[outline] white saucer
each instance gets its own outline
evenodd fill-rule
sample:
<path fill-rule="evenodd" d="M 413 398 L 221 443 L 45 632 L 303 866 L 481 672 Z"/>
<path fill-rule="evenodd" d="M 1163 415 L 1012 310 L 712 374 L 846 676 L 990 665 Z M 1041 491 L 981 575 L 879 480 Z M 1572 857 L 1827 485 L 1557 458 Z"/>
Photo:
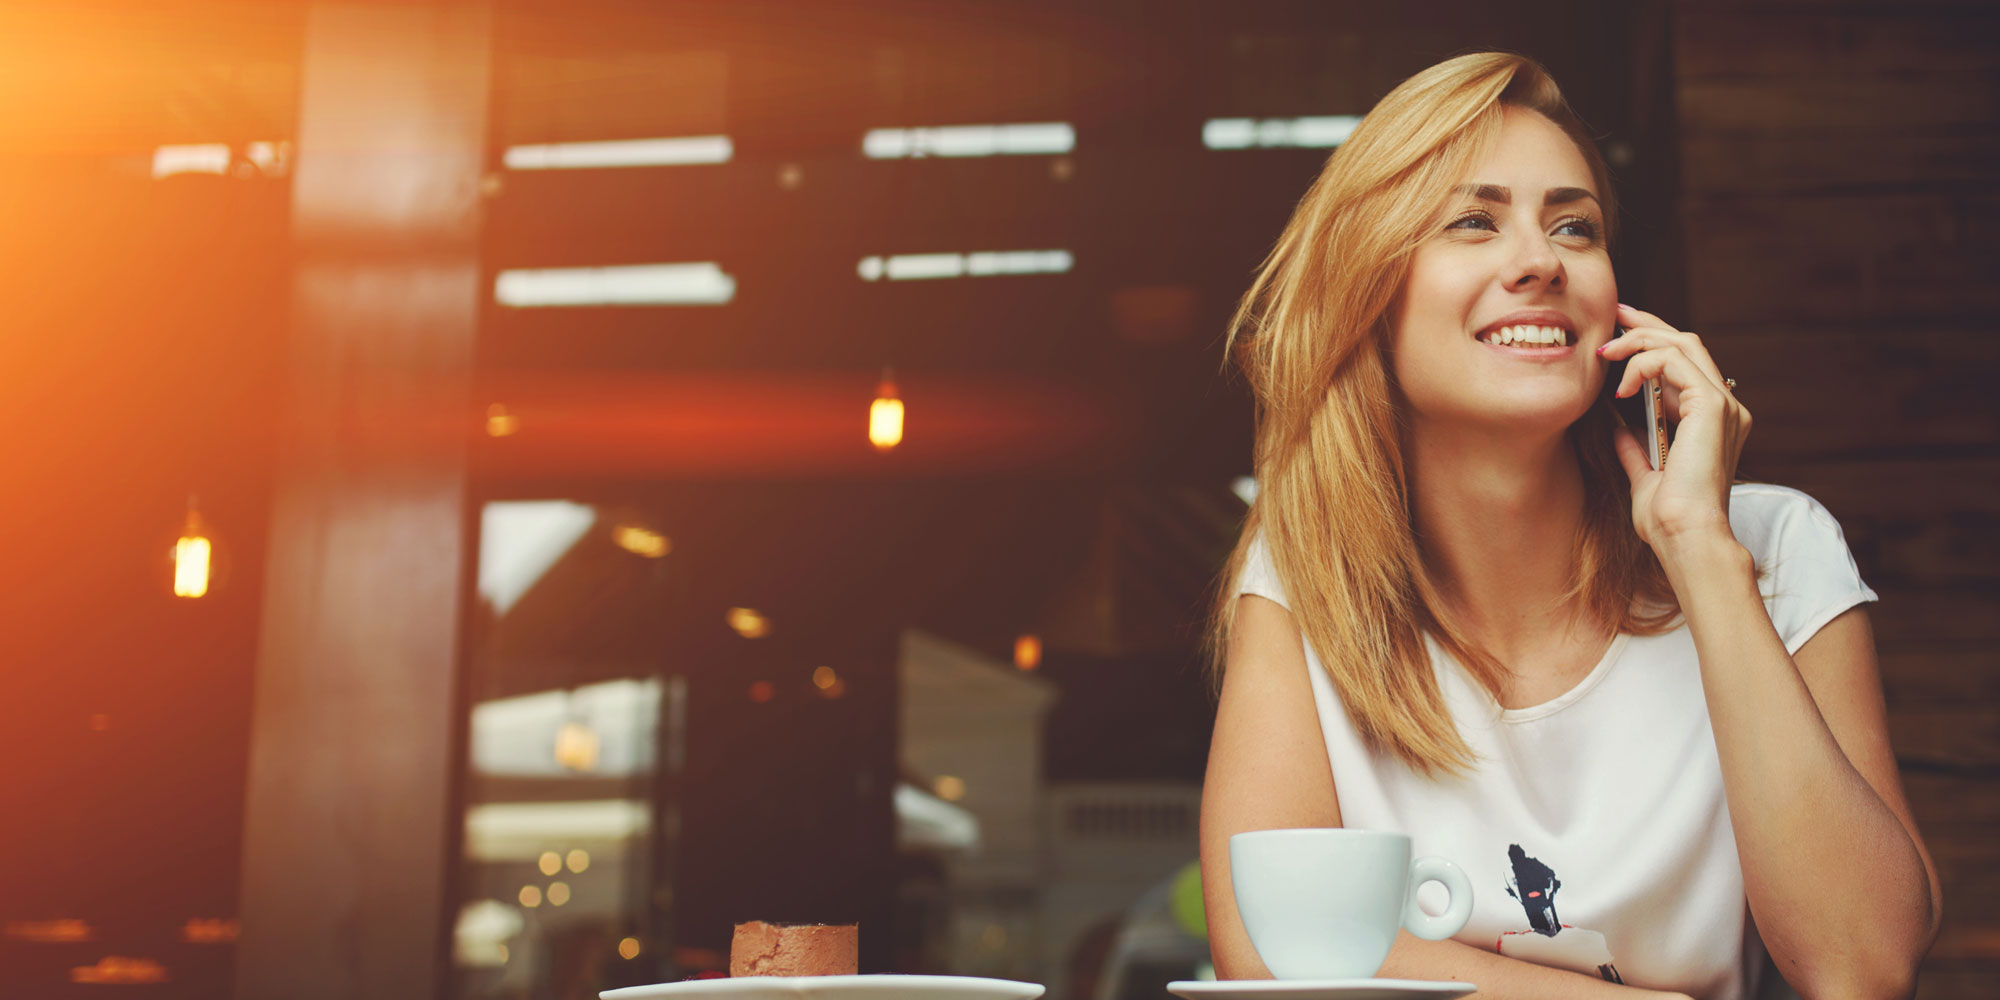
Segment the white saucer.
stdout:
<path fill-rule="evenodd" d="M 803 1000 L 1018 1000 L 1034 1000 L 1045 992 L 1043 985 L 990 978 L 930 975 L 837 975 L 825 976 L 711 978 L 619 988 L 600 992 L 601 1000 Z"/>
<path fill-rule="evenodd" d="M 1477 986 L 1466 982 L 1367 978 L 1363 979 L 1312 980 L 1175 981 L 1168 985 L 1169 992 L 1189 1000 L 1410 1000 L 1461 996 L 1474 992 Z"/>

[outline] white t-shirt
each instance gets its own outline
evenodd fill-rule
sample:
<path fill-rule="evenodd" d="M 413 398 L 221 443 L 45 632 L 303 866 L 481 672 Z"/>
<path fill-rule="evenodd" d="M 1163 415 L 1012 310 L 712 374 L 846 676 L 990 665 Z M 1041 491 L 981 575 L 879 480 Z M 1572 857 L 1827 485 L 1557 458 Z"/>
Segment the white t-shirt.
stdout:
<path fill-rule="evenodd" d="M 1693 641 L 1685 624 L 1659 636 L 1617 635 L 1596 667 L 1569 692 L 1537 706 L 1506 711 L 1427 635 L 1433 666 L 1454 721 L 1481 761 L 1477 769 L 1456 777 L 1432 779 L 1364 746 L 1309 642 L 1305 644 L 1314 698 L 1346 827 L 1406 832 L 1417 856 L 1440 855 L 1465 869 L 1474 887 L 1474 913 L 1456 940 L 1492 951 L 1650 988 L 1685 992 L 1703 1000 L 1738 1000 L 1756 995 L 1768 960 L 1751 922 Z M 1767 610 L 1788 652 L 1795 652 L 1836 614 L 1878 596 L 1862 581 L 1838 523 L 1824 507 L 1800 490 L 1745 483 L 1731 490 L 1730 520 L 1735 536 L 1769 575 L 1760 584 Z M 1289 606 L 1261 536 L 1255 540 L 1236 589 Z M 1442 912 L 1445 890 L 1432 882 L 1418 896 L 1430 912 Z"/>

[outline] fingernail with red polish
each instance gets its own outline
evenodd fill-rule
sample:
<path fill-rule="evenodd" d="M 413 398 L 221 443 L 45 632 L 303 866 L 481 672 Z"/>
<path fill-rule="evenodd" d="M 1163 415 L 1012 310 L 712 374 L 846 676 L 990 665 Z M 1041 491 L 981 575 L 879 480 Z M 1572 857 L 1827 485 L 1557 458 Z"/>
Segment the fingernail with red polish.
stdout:
<path fill-rule="evenodd" d="M 1628 310 L 1636 311 L 1633 307 L 1627 304 L 1623 303 L 1618 303 L 1618 308 Z"/>
<path fill-rule="evenodd" d="M 1595 351 L 1596 354 L 1601 357 L 1605 349 L 1608 344 L 1604 345 L 1600 345 Z"/>

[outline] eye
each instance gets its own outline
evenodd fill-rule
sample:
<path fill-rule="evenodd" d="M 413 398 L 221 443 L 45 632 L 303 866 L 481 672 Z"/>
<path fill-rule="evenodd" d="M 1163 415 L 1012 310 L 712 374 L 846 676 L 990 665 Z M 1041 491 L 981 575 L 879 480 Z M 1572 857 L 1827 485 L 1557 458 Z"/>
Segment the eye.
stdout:
<path fill-rule="evenodd" d="M 1483 211 L 1477 211 L 1461 217 L 1449 224 L 1446 228 L 1451 229 L 1470 228 L 1463 225 L 1469 222 L 1481 222 L 1490 226 L 1494 226 L 1494 221 L 1490 215 Z"/>
<path fill-rule="evenodd" d="M 1579 217 L 1565 220 L 1558 225 L 1557 230 L 1572 229 L 1580 230 L 1575 235 L 1588 240 L 1595 240 L 1598 232 L 1596 224 L 1591 220 Z"/>

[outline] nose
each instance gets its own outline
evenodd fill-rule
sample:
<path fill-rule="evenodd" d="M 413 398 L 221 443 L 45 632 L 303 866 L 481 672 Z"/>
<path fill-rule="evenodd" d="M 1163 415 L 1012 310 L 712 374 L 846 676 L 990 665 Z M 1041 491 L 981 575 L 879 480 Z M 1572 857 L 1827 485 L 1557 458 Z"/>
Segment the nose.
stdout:
<path fill-rule="evenodd" d="M 1531 289 L 1539 285 L 1553 289 L 1560 288 L 1565 278 L 1562 262 L 1547 238 L 1538 233 L 1531 232 L 1519 239 L 1507 264 L 1507 278 L 1509 286 L 1517 290 Z"/>

